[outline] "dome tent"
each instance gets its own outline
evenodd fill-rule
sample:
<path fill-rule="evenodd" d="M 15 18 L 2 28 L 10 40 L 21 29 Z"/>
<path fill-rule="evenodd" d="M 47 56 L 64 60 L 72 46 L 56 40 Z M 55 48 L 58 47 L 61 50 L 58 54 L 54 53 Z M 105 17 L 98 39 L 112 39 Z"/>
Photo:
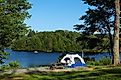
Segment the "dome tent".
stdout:
<path fill-rule="evenodd" d="M 69 67 L 73 68 L 78 67 L 82 67 L 86 66 L 86 63 L 85 63 L 83 58 L 77 54 L 66 54 L 61 60 L 60 62 L 67 65 Z"/>

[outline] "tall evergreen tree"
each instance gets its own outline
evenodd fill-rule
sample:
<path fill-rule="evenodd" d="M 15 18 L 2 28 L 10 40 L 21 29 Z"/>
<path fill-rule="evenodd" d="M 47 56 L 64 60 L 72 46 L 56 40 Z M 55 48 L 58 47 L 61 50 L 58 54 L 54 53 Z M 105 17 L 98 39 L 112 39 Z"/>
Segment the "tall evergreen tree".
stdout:
<path fill-rule="evenodd" d="M 117 61 L 113 58 L 113 60 L 115 63 L 112 64 L 118 65 L 116 64 L 120 62 L 118 60 L 119 60 L 118 54 L 115 49 L 117 49 L 115 48 L 119 49 L 117 44 L 118 44 L 118 39 L 117 40 L 115 39 L 120 37 L 118 37 L 119 33 L 118 35 L 119 32 L 118 29 L 119 29 L 119 23 L 120 25 L 119 21 L 116 23 L 115 24 L 115 20 L 119 19 L 119 14 L 118 10 L 119 12 L 120 8 L 119 6 L 117 7 L 115 7 L 116 5 L 115 6 L 116 2 L 118 6 L 119 4 L 118 5 L 119 1 L 115 0 L 117 1 L 113 0 L 83 0 L 85 4 L 87 4 L 91 7 L 86 11 L 86 15 L 81 16 L 80 20 L 84 20 L 84 24 L 79 25 L 75 25 L 75 27 L 77 30 L 81 30 L 88 35 L 89 34 L 95 34 L 93 33 L 97 31 L 99 32 L 103 35 L 108 33 L 109 34 L 110 44 L 111 54 L 112 52 L 114 58 L 114 54 L 115 54 L 115 58 L 117 58 L 118 58 Z M 115 38 L 114 36 L 114 40 L 113 41 L 112 33 L 113 31 Z M 115 18 L 115 14 L 117 15 L 117 18 Z M 118 28 L 115 27 L 116 25 L 117 23 L 117 26 Z M 117 13 L 118 11 L 118 14 L 115 13 Z M 117 41 L 116 43 L 114 42 Z M 116 33 L 118 34 L 115 34 Z M 115 47 L 116 46 L 118 47 Z"/>

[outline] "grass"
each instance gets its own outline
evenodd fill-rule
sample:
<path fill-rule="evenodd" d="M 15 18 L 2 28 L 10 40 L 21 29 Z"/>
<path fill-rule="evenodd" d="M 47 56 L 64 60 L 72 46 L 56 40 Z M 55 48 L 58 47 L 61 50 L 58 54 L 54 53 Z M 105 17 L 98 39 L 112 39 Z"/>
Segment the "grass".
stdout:
<path fill-rule="evenodd" d="M 100 67 L 97 68 L 97 66 L 95 69 L 90 71 L 91 70 L 84 70 L 80 69 L 77 71 L 71 71 L 55 72 L 47 72 L 43 71 L 45 72 L 35 71 L 22 74 L 5 74 L 0 76 L 0 80 L 121 80 L 121 67 L 112 67 L 114 68 L 110 67 L 106 68 Z"/>

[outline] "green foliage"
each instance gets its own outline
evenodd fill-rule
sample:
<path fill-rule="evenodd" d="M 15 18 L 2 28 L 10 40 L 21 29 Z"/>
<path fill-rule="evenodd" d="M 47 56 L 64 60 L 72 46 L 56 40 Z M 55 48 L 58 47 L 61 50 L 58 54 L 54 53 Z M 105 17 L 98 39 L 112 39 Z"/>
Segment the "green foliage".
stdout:
<path fill-rule="evenodd" d="M 1 51 L 5 49 L 3 48 L 10 47 L 13 42 L 17 39 L 23 36 L 28 32 L 27 28 L 28 28 L 24 22 L 25 19 L 30 17 L 30 16 L 27 10 L 31 8 L 31 4 L 26 0 L 0 0 L 0 64 L 4 62 L 3 61 L 2 59 L 5 59 L 7 55 L 4 51 Z"/>
<path fill-rule="evenodd" d="M 11 68 L 7 65 L 3 65 L 1 66 L 0 67 L 0 71 L 2 71 L 10 69 Z"/>
<path fill-rule="evenodd" d="M 6 65 L 1 65 L 0 67 L 0 71 L 8 70 L 11 69 L 15 69 L 20 67 L 19 63 L 16 61 L 10 61 L 12 62 L 8 62 L 10 63 Z"/>
<path fill-rule="evenodd" d="M 115 15 L 114 10 L 115 6 L 114 5 L 114 0 L 105 0 L 107 1 L 103 0 L 97 0 L 99 1 L 95 0 L 91 1 L 85 0 L 83 0 L 84 3 L 88 5 L 89 5 L 89 7 L 87 11 L 85 12 L 86 14 L 80 17 L 80 20 L 84 20 L 84 24 L 78 25 L 77 25 L 74 27 L 78 30 L 83 30 L 85 32 L 91 34 L 89 33 L 93 34 L 96 30 L 97 31 L 104 34 L 104 33 L 109 32 L 113 29 L 110 28 L 114 27 L 113 21 L 114 23 L 114 16 L 115 18 L 114 13 Z"/>
<path fill-rule="evenodd" d="M 98 65 L 103 66 L 101 65 L 103 64 L 98 61 L 93 60 L 90 60 L 86 61 L 86 63 L 88 67 L 93 66 L 100 66 Z"/>
<path fill-rule="evenodd" d="M 99 66 L 110 65 L 111 63 L 111 59 L 107 57 L 102 57 L 101 59 L 97 61 L 91 60 L 86 62 L 88 66 Z"/>
<path fill-rule="evenodd" d="M 77 52 L 81 52 L 80 43 L 76 41 L 76 38 L 79 37 L 80 34 L 76 32 L 67 31 L 57 30 L 59 31 L 51 32 L 36 32 L 35 34 L 34 30 L 32 33 L 32 31 L 28 34 L 29 35 L 24 37 L 20 39 L 19 39 L 16 41 L 15 41 L 13 46 L 11 47 L 15 50 L 21 50 L 36 51 L 34 50 L 38 51 L 53 52 L 57 51 L 60 52 L 68 52 L 72 51 Z"/>
<path fill-rule="evenodd" d="M 58 30 L 54 32 L 50 31 L 51 32 L 37 32 L 30 30 L 30 34 L 29 32 L 28 35 L 21 38 L 15 41 L 13 45 L 12 46 L 13 50 L 21 50 L 32 51 L 36 51 L 53 52 L 81 52 L 83 50 L 85 52 L 93 52 L 91 53 L 98 52 L 108 52 L 109 48 L 110 48 L 109 44 L 108 35 L 106 35 L 102 38 L 103 35 L 101 34 L 94 34 L 96 35 L 92 34 L 88 35 L 81 34 L 77 32 L 66 31 Z"/>
<path fill-rule="evenodd" d="M 27 32 L 27 27 L 25 23 L 24 22 L 25 19 L 30 17 L 29 13 L 26 11 L 31 8 L 31 4 L 28 4 L 30 3 L 26 0 L 22 1 L 24 0 L 1 0 L 0 3 L 0 48 L 6 47 L 10 46 L 13 41 L 18 38 L 26 34 Z"/>
<path fill-rule="evenodd" d="M 3 60 L 7 58 L 7 55 L 10 53 L 5 52 L 2 50 L 0 50 L 0 64 L 3 64 L 5 62 Z"/>
<path fill-rule="evenodd" d="M 13 69 L 14 68 L 18 68 L 19 67 L 19 63 L 17 61 L 13 61 L 9 63 L 9 67 Z"/>
<path fill-rule="evenodd" d="M 114 9 L 119 7 L 115 7 L 115 2 L 113 1 L 119 1 L 117 0 L 81 0 L 85 3 L 83 4 L 87 4 L 89 7 L 87 11 L 85 11 L 85 15 L 83 15 L 80 17 L 80 21 L 81 20 L 85 22 L 81 24 L 78 24 L 74 26 L 76 30 L 80 30 L 84 35 L 88 35 L 93 34 L 96 32 L 98 32 L 98 33 L 102 35 L 100 36 L 99 36 L 97 41 L 95 39 L 95 41 L 91 41 L 92 39 L 88 39 L 92 42 L 90 42 L 88 43 L 89 47 L 93 47 L 97 46 L 99 42 L 97 42 L 99 40 L 104 40 L 102 39 L 106 36 L 105 35 L 107 36 L 108 33 L 108 38 L 106 39 L 109 39 L 107 43 L 105 41 L 105 44 L 101 44 L 100 47 L 101 45 L 102 50 L 107 48 L 108 50 L 109 48 L 109 52 L 113 53 L 111 54 L 116 53 L 120 52 L 119 51 L 114 49 L 117 49 L 115 48 L 113 47 L 115 46 L 114 44 L 115 39 L 118 40 L 117 38 L 118 36 L 116 38 L 112 38 L 115 37 L 115 34 L 112 34 L 116 32 L 115 31 L 119 29 L 113 27 L 116 25 L 114 25 L 116 18 L 115 20 L 116 11 L 118 11 L 118 10 Z M 90 43 L 94 45 L 92 45 L 90 46 Z M 115 33 L 119 33 L 118 31 Z M 120 11 L 118 13 L 119 15 Z M 117 21 L 119 19 L 118 17 Z M 94 44 L 93 42 L 94 42 L 96 43 Z M 117 27 L 120 28 L 121 28 L 121 27 Z M 85 43 L 87 43 L 86 41 Z M 118 49 L 120 48 L 116 48 Z M 93 39 L 94 40 L 94 37 Z M 114 50 L 116 51 L 113 51 Z M 119 52 L 116 52 L 117 51 Z"/>
<path fill-rule="evenodd" d="M 104 57 L 100 59 L 99 62 L 100 63 L 103 65 L 110 65 L 111 63 L 111 59 L 107 57 Z"/>
<path fill-rule="evenodd" d="M 103 38 L 101 39 L 98 37 L 102 35 L 97 34 L 93 35 L 89 34 L 90 35 L 81 34 L 80 37 L 77 38 L 77 41 L 80 41 L 82 46 L 81 47 L 82 49 L 86 49 L 85 48 L 89 50 L 95 50 L 96 51 L 97 50 L 98 51 L 102 49 L 104 50 L 103 47 L 105 46 L 102 46 L 102 43 L 106 42 L 102 39 L 106 39 L 107 42 L 107 38 Z"/>

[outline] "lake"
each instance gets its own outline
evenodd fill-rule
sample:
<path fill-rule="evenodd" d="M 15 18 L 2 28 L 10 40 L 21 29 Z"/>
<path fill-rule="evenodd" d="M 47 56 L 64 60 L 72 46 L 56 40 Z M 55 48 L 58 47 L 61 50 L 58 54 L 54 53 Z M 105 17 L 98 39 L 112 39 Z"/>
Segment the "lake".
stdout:
<path fill-rule="evenodd" d="M 24 68 L 29 67 L 33 67 L 43 65 L 51 65 L 51 64 L 56 62 L 57 61 L 59 56 L 60 56 L 60 53 L 55 52 L 51 53 L 40 52 L 38 53 L 31 52 L 19 51 L 14 51 L 9 49 L 5 51 L 10 53 L 8 56 L 7 60 L 5 60 L 5 64 L 7 64 L 11 61 L 15 61 L 19 62 L 20 66 Z M 109 58 L 109 54 L 107 53 L 101 53 L 103 54 L 89 55 L 84 55 L 90 57 L 91 58 L 95 58 L 95 60 L 98 60 L 105 56 L 108 56 Z M 81 56 L 83 54 L 79 53 L 77 53 Z"/>

